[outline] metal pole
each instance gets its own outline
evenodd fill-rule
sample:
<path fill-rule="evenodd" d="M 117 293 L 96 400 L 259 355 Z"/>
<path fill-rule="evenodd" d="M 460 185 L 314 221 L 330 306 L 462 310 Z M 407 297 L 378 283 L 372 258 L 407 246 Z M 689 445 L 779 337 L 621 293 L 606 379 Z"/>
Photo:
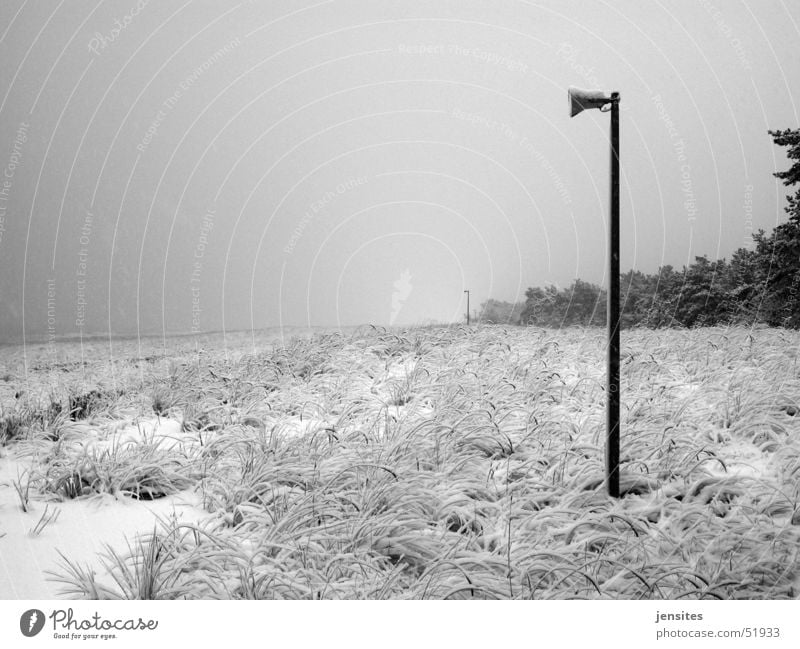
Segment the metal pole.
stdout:
<path fill-rule="evenodd" d="M 466 293 L 467 297 L 467 326 L 471 325 L 470 324 L 470 300 L 469 302 L 470 295 L 470 291 L 465 289 L 464 293 Z"/>
<path fill-rule="evenodd" d="M 610 167 L 610 208 L 609 231 L 609 284 L 607 314 L 608 339 L 607 360 L 607 418 L 606 461 L 607 489 L 610 497 L 619 498 L 620 411 L 620 284 L 619 219 L 619 92 L 611 93 L 611 116 L 610 139 L 611 144 Z"/>

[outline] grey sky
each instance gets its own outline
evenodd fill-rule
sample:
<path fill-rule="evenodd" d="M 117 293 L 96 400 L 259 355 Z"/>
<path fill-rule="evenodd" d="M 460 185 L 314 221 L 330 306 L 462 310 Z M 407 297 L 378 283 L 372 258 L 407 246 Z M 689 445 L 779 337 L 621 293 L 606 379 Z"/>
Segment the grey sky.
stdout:
<path fill-rule="evenodd" d="M 569 119 L 567 86 L 618 90 L 622 96 L 622 267 L 652 272 L 665 263 L 680 267 L 700 254 L 724 258 L 749 241 L 753 229 L 769 230 L 783 220 L 786 189 L 770 175 L 788 164 L 766 130 L 797 127 L 800 92 L 800 5 L 778 1 L 565 2 L 273 1 L 4 1 L 0 6 L 0 191 L 0 297 L 0 341 L 86 333 L 151 333 L 295 325 L 403 324 L 459 320 L 465 309 L 463 289 L 470 289 L 473 307 L 488 297 L 522 300 L 526 287 L 581 279 L 604 284 L 608 157 L 608 116 L 594 110 Z"/>

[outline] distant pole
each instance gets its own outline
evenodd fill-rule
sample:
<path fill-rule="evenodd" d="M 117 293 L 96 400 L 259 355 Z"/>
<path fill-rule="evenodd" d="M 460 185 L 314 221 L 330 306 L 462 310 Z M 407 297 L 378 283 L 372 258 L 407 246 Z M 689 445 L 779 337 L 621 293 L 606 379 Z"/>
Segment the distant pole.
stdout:
<path fill-rule="evenodd" d="M 619 207 L 619 111 L 620 93 L 612 92 L 610 97 L 599 91 L 590 91 L 570 88 L 568 92 L 570 115 L 572 117 L 587 109 L 596 108 L 603 110 L 610 108 L 611 117 L 610 126 L 610 195 L 609 218 L 609 283 L 607 313 L 608 342 L 607 351 L 607 383 L 606 438 L 605 458 L 606 468 L 606 484 L 609 495 L 617 499 L 620 495 L 619 480 L 620 435 L 620 310 L 619 306 L 620 290 Z"/>
<path fill-rule="evenodd" d="M 619 191 L 619 92 L 611 93 L 610 150 L 610 204 L 609 235 L 609 288 L 607 312 L 608 343 L 607 378 L 607 425 L 606 458 L 607 487 L 609 495 L 615 498 L 619 498 L 620 412 L 620 298 Z"/>
<path fill-rule="evenodd" d="M 464 290 L 464 294 L 465 292 L 467 296 L 467 326 L 471 325 L 470 324 L 470 291 L 468 290 Z"/>

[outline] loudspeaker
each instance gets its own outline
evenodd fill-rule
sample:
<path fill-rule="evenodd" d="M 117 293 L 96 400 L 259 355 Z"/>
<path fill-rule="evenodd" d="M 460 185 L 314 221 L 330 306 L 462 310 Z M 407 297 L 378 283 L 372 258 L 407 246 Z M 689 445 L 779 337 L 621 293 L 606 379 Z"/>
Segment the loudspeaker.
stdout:
<path fill-rule="evenodd" d="M 586 90 L 570 87 L 568 90 L 568 95 L 570 111 L 570 116 L 573 117 L 584 110 L 595 108 L 600 108 L 604 105 L 612 101 L 612 98 L 605 95 L 602 91 L 592 90 Z"/>

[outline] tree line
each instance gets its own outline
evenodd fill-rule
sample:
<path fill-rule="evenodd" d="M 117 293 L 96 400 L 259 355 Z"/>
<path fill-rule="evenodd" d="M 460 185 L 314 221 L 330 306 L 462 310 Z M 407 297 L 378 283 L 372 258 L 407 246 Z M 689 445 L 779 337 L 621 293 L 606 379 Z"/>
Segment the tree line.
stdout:
<path fill-rule="evenodd" d="M 753 234 L 754 247 L 737 249 L 729 259 L 710 260 L 707 256 L 698 256 L 693 263 L 679 270 L 669 265 L 660 267 L 654 275 L 631 270 L 621 276 L 621 318 L 623 327 L 686 327 L 762 323 L 770 326 L 800 328 L 800 189 L 788 197 L 788 221 L 779 225 L 768 235 L 763 229 Z M 600 326 L 606 323 L 606 292 L 596 285 L 576 278 L 571 286 L 559 290 L 554 286 L 528 288 L 525 302 L 512 303 L 489 299 L 483 303 L 479 317 L 482 322 L 560 327 L 572 325 Z M 800 129 L 768 132 L 776 145 L 786 147 L 792 165 L 789 170 L 773 174 L 788 187 L 800 183 Z"/>

